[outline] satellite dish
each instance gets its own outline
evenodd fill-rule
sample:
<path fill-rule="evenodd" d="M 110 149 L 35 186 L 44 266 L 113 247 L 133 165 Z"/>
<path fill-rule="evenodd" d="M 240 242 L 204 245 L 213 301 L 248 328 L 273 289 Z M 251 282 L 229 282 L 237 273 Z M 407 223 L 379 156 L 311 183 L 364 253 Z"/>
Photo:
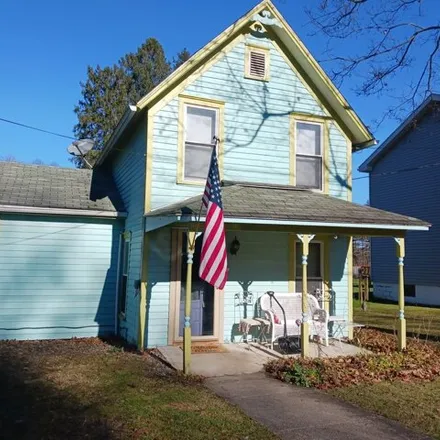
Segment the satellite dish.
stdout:
<path fill-rule="evenodd" d="M 94 141 L 90 139 L 81 139 L 75 141 L 69 145 L 67 149 L 68 153 L 76 157 L 79 157 L 84 164 L 85 164 L 87 168 L 91 169 L 92 167 L 88 161 L 86 160 L 85 156 L 94 146 Z"/>
<path fill-rule="evenodd" d="M 77 140 L 68 146 L 67 150 L 71 155 L 78 156 L 82 157 L 92 149 L 94 145 L 94 141 L 90 139 L 80 139 L 82 140 Z"/>

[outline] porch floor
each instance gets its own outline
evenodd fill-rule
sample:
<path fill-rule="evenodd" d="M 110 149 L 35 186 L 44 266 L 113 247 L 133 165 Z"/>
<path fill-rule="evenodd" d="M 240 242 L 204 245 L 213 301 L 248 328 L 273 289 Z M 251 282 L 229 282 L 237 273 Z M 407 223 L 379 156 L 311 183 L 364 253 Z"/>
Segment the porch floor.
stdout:
<path fill-rule="evenodd" d="M 275 358 L 284 357 L 279 353 L 257 344 L 249 343 L 232 343 L 223 345 L 226 351 L 218 353 L 200 353 L 192 354 L 191 371 L 192 374 L 199 375 L 206 377 L 213 377 L 256 373 L 263 370 L 263 366 L 266 362 Z M 328 347 L 315 343 L 310 343 L 310 353 L 311 357 L 332 357 L 354 355 L 364 353 L 366 351 L 350 344 L 340 343 L 337 341 L 331 341 Z M 170 364 L 177 370 L 183 370 L 183 352 L 181 348 L 177 346 L 165 346 L 157 348 L 166 361 Z M 289 356 L 299 357 L 300 353 Z"/>

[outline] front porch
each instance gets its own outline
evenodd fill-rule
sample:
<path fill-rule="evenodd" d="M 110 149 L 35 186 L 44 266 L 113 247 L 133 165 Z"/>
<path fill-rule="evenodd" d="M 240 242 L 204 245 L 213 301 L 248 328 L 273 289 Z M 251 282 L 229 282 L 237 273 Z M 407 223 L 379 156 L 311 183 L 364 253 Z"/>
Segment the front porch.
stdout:
<path fill-rule="evenodd" d="M 237 183 L 224 185 L 222 194 L 227 240 L 229 267 L 229 278 L 224 290 L 214 292 L 213 333 L 209 335 L 193 335 L 193 340 L 214 340 L 220 343 L 237 341 L 240 337 L 238 327 L 241 317 L 253 317 L 256 310 L 256 302 L 263 293 L 269 290 L 279 293 L 298 292 L 302 294 L 302 310 L 300 317 L 302 356 L 314 356 L 313 345 L 309 343 L 310 318 L 308 314 L 307 296 L 320 290 L 323 297 L 321 304 L 328 315 L 341 317 L 348 323 L 353 322 L 352 287 L 352 236 L 369 236 L 395 238 L 397 248 L 396 262 L 399 268 L 399 319 L 400 347 L 405 348 L 404 289 L 403 266 L 405 234 L 407 230 L 428 230 L 429 224 L 420 220 L 359 205 L 308 190 L 301 190 L 288 186 Z M 182 323 L 196 323 L 195 317 L 184 309 L 182 299 L 186 294 L 189 273 L 192 278 L 190 285 L 193 300 L 195 290 L 201 290 L 195 277 L 197 272 L 192 266 L 194 250 L 186 244 L 203 229 L 204 211 L 199 221 L 197 214 L 200 208 L 201 195 L 150 212 L 146 217 L 145 233 L 149 236 L 150 252 L 156 250 L 163 234 L 171 234 L 173 243 L 170 250 L 172 266 L 169 287 L 170 308 L 167 332 L 169 345 L 182 343 Z M 154 273 L 148 273 L 150 314 L 154 293 L 150 290 L 155 288 L 159 281 Z M 231 252 L 231 246 L 236 239 L 241 243 L 238 253 Z M 152 330 L 143 322 L 143 327 L 147 332 Z M 183 284 L 183 273 L 188 274 Z"/>
<path fill-rule="evenodd" d="M 213 377 L 233 375 L 250 374 L 262 371 L 264 366 L 268 361 L 284 357 L 279 353 L 255 343 L 237 343 L 235 344 L 225 344 L 220 352 L 196 353 L 192 353 L 192 364 L 191 373 L 197 375 L 208 377 Z M 350 356 L 368 352 L 356 346 L 342 342 L 334 341 L 327 347 L 317 343 L 310 342 L 310 356 L 318 358 L 325 358 L 343 356 Z M 183 352 L 181 346 L 165 346 L 157 348 L 161 357 L 175 369 L 178 371 L 183 371 Z M 298 352 L 294 354 L 288 356 L 300 357 L 302 353 Z"/>

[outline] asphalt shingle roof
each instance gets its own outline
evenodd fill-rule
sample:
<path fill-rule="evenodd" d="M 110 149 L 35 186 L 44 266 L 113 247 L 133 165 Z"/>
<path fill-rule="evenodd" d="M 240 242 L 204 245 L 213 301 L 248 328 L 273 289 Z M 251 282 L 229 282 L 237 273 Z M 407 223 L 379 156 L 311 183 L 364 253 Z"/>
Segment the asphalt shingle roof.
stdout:
<path fill-rule="evenodd" d="M 124 207 L 115 185 L 111 177 L 101 170 L 74 169 L 35 165 L 28 165 L 12 162 L 0 162 L 0 205 L 7 205 L 46 208 L 57 208 L 117 212 L 124 212 Z"/>
<path fill-rule="evenodd" d="M 302 190 L 289 186 L 242 183 L 226 183 L 222 189 L 222 196 L 225 218 L 235 218 L 316 222 L 385 225 L 420 226 L 431 226 L 427 222 L 415 218 L 349 202 L 326 195 L 308 190 Z M 198 214 L 201 203 L 201 195 L 200 195 L 151 211 L 147 216 L 187 215 Z M 203 210 L 202 215 L 207 211 Z"/>

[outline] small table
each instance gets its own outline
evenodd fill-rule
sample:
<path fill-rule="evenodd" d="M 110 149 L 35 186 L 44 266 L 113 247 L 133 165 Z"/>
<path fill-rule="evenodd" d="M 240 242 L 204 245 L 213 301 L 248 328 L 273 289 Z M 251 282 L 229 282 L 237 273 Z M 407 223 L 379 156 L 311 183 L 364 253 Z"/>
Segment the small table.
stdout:
<path fill-rule="evenodd" d="M 357 328 L 364 327 L 364 325 L 350 321 L 341 316 L 329 316 L 328 321 L 329 323 L 333 323 L 332 333 L 332 337 L 339 340 L 341 346 L 341 340 L 344 336 L 344 330 L 350 328 Z"/>
<path fill-rule="evenodd" d="M 243 341 L 248 342 L 248 335 L 252 328 L 257 328 L 258 336 L 255 340 L 267 342 L 266 333 L 270 326 L 270 321 L 264 318 L 255 317 L 257 318 L 244 318 L 240 320 L 239 327 L 239 331 L 244 334 L 242 335 Z"/>

